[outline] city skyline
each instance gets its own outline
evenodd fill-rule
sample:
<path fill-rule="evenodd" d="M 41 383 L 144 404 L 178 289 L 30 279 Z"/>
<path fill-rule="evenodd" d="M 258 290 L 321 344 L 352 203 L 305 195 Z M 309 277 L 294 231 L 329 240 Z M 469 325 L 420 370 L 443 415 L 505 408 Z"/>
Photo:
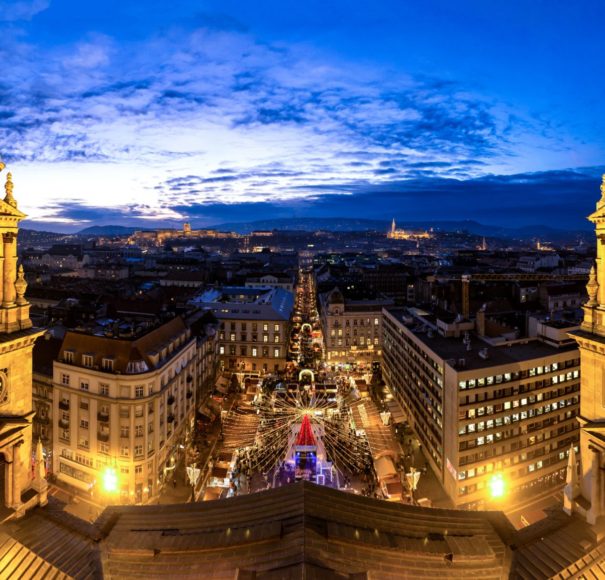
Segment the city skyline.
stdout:
<path fill-rule="evenodd" d="M 362 3 L 313 3 L 287 8 L 269 0 L 250 6 L 240 2 L 181 2 L 167 10 L 165 2 L 128 3 L 7 1 L 0 19 L 0 48 L 6 64 L 2 83 L 0 153 L 14 175 L 16 197 L 29 218 L 25 227 L 73 232 L 90 225 L 113 224 L 146 227 L 191 222 L 197 226 L 274 217 L 366 217 L 374 219 L 469 219 L 500 225 L 522 226 L 535 223 L 589 230 L 586 217 L 603 170 L 603 123 L 595 113 L 605 85 L 593 69 L 603 50 L 597 34 L 605 9 L 595 1 L 572 7 L 514 3 L 496 8 L 475 1 L 448 5 L 435 0 L 418 7 L 384 0 L 369 7 Z"/>

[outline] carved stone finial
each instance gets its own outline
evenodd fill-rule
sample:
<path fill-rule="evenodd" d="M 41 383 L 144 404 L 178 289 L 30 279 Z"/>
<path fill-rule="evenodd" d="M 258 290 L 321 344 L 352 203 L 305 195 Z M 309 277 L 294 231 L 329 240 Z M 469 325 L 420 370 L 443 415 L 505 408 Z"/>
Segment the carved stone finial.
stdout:
<path fill-rule="evenodd" d="M 597 306 L 597 297 L 598 289 L 599 285 L 597 281 L 596 269 L 594 265 L 591 268 L 589 276 L 589 280 L 586 286 L 587 292 L 589 299 L 586 305 L 589 306 Z"/>
<path fill-rule="evenodd" d="M 601 193 L 601 197 L 599 201 L 597 203 L 597 211 L 605 207 L 605 174 L 603 174 L 602 178 L 602 182 L 600 188 Z"/>
<path fill-rule="evenodd" d="M 6 195 L 4 201 L 10 205 L 15 208 L 17 207 L 17 203 L 13 196 L 13 190 L 12 173 L 8 172 L 5 187 Z"/>
<path fill-rule="evenodd" d="M 0 172 L 5 168 L 5 164 L 1 161 L 0 162 Z"/>
<path fill-rule="evenodd" d="M 17 276 L 16 280 L 14 284 L 17 296 L 16 303 L 20 305 L 27 303 L 24 297 L 28 284 L 25 278 L 24 269 L 21 263 L 18 268 Z"/>

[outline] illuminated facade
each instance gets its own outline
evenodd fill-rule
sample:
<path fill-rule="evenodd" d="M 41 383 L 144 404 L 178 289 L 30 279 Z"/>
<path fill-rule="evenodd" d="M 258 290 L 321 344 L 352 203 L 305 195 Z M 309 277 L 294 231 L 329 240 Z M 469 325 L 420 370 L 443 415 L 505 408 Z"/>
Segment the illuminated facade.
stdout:
<path fill-rule="evenodd" d="M 431 237 L 430 233 L 426 231 L 422 232 L 414 231 L 407 231 L 403 229 L 397 229 L 395 219 L 393 219 L 390 231 L 386 234 L 388 239 L 403 240 L 409 240 L 430 239 Z"/>
<path fill-rule="evenodd" d="M 577 448 L 579 435 L 576 418 L 579 407 L 580 372 L 578 348 L 565 335 L 559 344 L 533 339 L 526 339 L 487 348 L 454 323 L 447 325 L 428 313 L 418 309 L 396 310 L 384 310 L 383 337 L 383 378 L 402 407 L 422 444 L 425 456 L 454 504 L 459 507 L 476 509 L 487 506 L 499 477 L 505 483 L 507 497 L 564 483 L 568 451 L 572 445 Z"/>
<path fill-rule="evenodd" d="M 187 238 L 213 238 L 217 239 L 240 238 L 243 236 L 234 232 L 221 232 L 216 230 L 208 229 L 195 230 L 191 228 L 190 223 L 185 222 L 181 230 L 175 229 L 161 229 L 136 231 L 129 239 L 130 244 L 144 244 L 161 245 L 170 239 Z"/>
<path fill-rule="evenodd" d="M 193 301 L 201 308 L 210 311 L 220 322 L 218 341 L 218 352 L 220 363 L 224 369 L 242 372 L 270 372 L 284 370 L 286 366 L 294 301 L 293 294 L 281 288 L 265 288 L 229 287 L 207 291 Z"/>
<path fill-rule="evenodd" d="M 161 485 L 171 476 L 194 416 L 195 394 L 198 381 L 196 339 L 181 318 L 176 318 L 134 339 L 115 338 L 72 332 L 66 334 L 53 370 L 53 471 L 61 481 L 80 490 L 89 492 L 101 503 L 140 503 L 150 501 L 159 494 Z"/>
<path fill-rule="evenodd" d="M 605 513 L 605 321 L 605 174 L 601 188 L 601 197 L 596 206 L 596 211 L 587 218 L 595 224 L 597 243 L 597 254 L 596 263 L 591 270 L 587 286 L 588 300 L 584 306 L 584 319 L 580 329 L 569 334 L 577 341 L 580 349 L 582 374 L 580 412 L 578 419 L 580 426 L 581 469 L 578 481 L 575 462 L 570 461 L 568 483 L 565 492 L 565 508 L 568 513 L 577 512 L 585 516 L 588 523 L 595 524 Z"/>
<path fill-rule="evenodd" d="M 7 519 L 23 515 L 26 509 L 38 503 L 46 503 L 46 483 L 37 471 L 34 479 L 32 472 L 32 424 L 34 413 L 32 406 L 32 350 L 35 341 L 43 332 L 33 328 L 29 313 L 30 306 L 25 297 L 26 283 L 22 267 L 17 268 L 17 239 L 19 222 L 26 217 L 17 207 L 13 194 L 12 175 L 8 173 L 5 187 L 6 195 L 0 203 L 0 363 L 0 523 Z M 0 171 L 5 167 L 0 162 Z"/>
<path fill-rule="evenodd" d="M 319 295 L 321 324 L 325 342 L 326 361 L 329 365 L 342 364 L 369 364 L 375 361 L 379 361 L 382 353 L 381 348 L 381 331 L 383 320 L 383 307 L 394 304 L 392 300 L 385 298 L 374 300 L 347 300 L 337 287 L 330 291 Z"/>

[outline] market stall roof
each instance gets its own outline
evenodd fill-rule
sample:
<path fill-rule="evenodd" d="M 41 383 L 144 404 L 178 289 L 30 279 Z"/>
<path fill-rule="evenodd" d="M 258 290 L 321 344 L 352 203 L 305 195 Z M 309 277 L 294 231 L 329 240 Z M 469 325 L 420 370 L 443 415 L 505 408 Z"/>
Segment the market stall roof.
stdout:
<path fill-rule="evenodd" d="M 374 466 L 379 479 L 384 480 L 392 478 L 397 476 L 397 471 L 391 457 L 384 455 L 386 456 L 381 457 L 374 462 Z"/>
<path fill-rule="evenodd" d="M 393 423 L 403 423 L 406 419 L 405 413 L 397 401 L 393 399 L 393 400 L 388 401 L 387 405 L 388 409 L 391 414 L 391 416 Z"/>
<path fill-rule="evenodd" d="M 228 378 L 223 375 L 218 378 L 218 379 L 215 384 L 215 389 L 221 392 L 226 394 L 229 391 L 230 381 Z"/>

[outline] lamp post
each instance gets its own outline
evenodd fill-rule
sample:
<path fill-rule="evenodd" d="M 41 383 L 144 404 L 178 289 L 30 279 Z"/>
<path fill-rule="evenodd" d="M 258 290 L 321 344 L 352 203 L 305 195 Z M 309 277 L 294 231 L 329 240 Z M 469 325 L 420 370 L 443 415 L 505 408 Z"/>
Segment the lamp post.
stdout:
<path fill-rule="evenodd" d="M 421 473 L 412 466 L 409 473 L 406 473 L 406 479 L 411 491 L 411 495 L 412 503 L 414 503 L 414 492 L 416 491 L 418 483 Z"/>

